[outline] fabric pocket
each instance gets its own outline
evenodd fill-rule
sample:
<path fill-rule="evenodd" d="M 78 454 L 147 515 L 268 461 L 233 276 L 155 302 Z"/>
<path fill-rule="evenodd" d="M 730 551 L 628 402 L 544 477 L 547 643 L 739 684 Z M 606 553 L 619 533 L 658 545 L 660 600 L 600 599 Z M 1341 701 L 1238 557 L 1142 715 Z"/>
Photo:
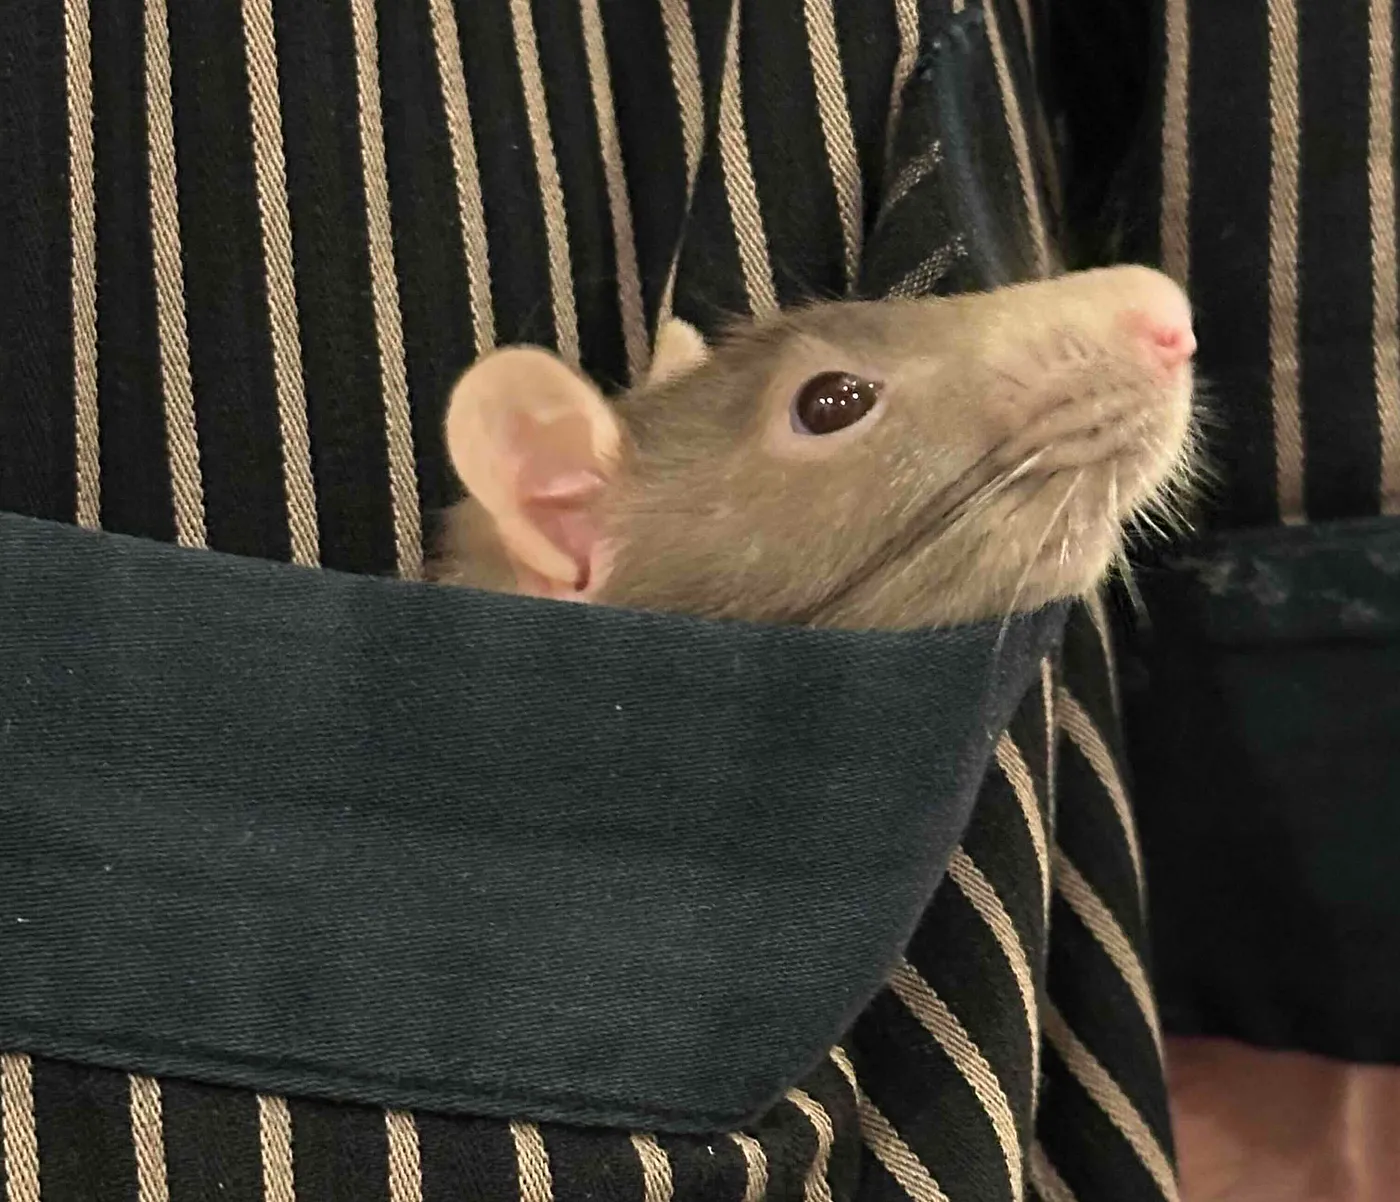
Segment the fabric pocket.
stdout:
<path fill-rule="evenodd" d="M 0 1045 L 140 1072 L 387 1106 L 680 1131 L 733 1127 L 755 1118 L 822 1059 L 888 977 L 964 831 L 993 746 L 1064 625 L 1061 607 L 1011 622 L 905 634 L 823 631 L 702 621 L 307 570 L 0 515 L 0 964 Z"/>
<path fill-rule="evenodd" d="M 1129 746 L 1149 871 L 1163 1020 L 1177 1032 L 1222 1035 L 1363 1061 L 1400 1060 L 1400 702 L 1400 519 L 1382 518 L 1220 535 L 1141 579 L 1150 628 L 1140 632 L 1124 662 L 1124 692 Z"/>

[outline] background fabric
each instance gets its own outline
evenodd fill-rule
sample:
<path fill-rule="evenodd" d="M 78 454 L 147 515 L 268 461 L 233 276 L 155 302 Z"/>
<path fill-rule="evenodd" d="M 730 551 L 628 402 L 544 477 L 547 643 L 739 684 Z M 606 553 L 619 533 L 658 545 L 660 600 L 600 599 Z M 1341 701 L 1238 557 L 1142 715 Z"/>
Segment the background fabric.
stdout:
<path fill-rule="evenodd" d="M 450 380 L 483 349 L 521 339 L 550 344 L 611 388 L 639 375 L 658 316 L 672 309 L 712 332 L 732 316 L 858 289 L 864 261 L 878 290 L 917 292 L 1040 273 L 1057 259 L 1054 168 L 1035 98 L 1026 13 L 1017 3 L 670 0 L 319 2 L 21 1 L 0 26 L 0 279 L 0 508 L 182 544 L 360 572 L 417 575 L 439 511 L 455 495 L 437 432 Z M 1175 1195 L 1156 1013 L 1146 965 L 1142 859 L 1123 781 L 1107 620 L 1097 605 L 1074 614 L 1061 664 L 1049 664 L 1001 741 L 967 836 L 892 980 L 822 1067 L 750 1130 L 691 1139 L 393 1112 L 234 1091 L 7 1053 L 0 1062 L 6 1183 L 11 1200 L 166 1199 L 673 1198 L 1156 1199 Z M 1000 214 L 980 239 L 956 225 L 968 173 L 948 166 L 937 135 L 952 103 L 965 115 L 946 130 L 973 140 L 973 174 Z M 882 221 L 906 243 L 903 263 L 877 245 Z"/>
<path fill-rule="evenodd" d="M 1138 572 L 1146 619 L 1117 606 L 1127 731 L 1152 899 L 1159 990 L 1167 1029 L 1369 1062 L 1400 1063 L 1400 887 L 1393 816 L 1400 793 L 1400 649 L 1391 614 L 1400 577 L 1400 265 L 1396 256 L 1397 7 L 1393 0 L 1274 0 L 1266 5 L 1168 0 L 1126 6 L 1087 1 L 1045 7 L 1053 27 L 1051 76 L 1065 113 L 1076 261 L 1121 258 L 1158 264 L 1187 287 L 1197 312 L 1198 360 L 1213 475 L 1199 516 L 1207 536 Z M 1126 47 L 1150 47 L 1151 72 L 1136 77 Z"/>

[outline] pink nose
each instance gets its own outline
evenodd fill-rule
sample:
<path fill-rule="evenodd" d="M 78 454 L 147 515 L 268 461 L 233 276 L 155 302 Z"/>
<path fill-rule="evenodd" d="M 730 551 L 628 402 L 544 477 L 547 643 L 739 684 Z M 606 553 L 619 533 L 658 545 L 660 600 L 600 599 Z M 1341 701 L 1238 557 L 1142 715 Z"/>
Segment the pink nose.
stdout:
<path fill-rule="evenodd" d="M 1167 371 L 1174 371 L 1192 359 L 1197 347 L 1189 313 L 1166 313 L 1132 309 L 1124 313 L 1123 322 L 1132 337 L 1143 345 L 1145 351 Z"/>

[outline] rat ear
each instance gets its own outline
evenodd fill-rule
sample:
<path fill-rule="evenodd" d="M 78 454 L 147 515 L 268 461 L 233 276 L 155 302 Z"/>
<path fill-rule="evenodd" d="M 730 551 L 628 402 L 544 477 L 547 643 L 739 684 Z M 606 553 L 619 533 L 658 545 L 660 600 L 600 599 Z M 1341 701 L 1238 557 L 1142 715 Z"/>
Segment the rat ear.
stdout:
<path fill-rule="evenodd" d="M 452 391 L 445 423 L 446 450 L 462 485 L 491 517 L 524 591 L 551 596 L 580 596 L 600 585 L 604 559 L 596 505 L 616 471 L 621 442 L 621 426 L 600 391 L 552 354 L 532 347 L 511 347 L 488 354 L 466 371 Z"/>
<path fill-rule="evenodd" d="M 662 324 L 657 333 L 655 348 L 646 383 L 653 385 L 664 383 L 697 367 L 709 356 L 702 336 L 693 326 L 681 319 L 669 318 Z"/>

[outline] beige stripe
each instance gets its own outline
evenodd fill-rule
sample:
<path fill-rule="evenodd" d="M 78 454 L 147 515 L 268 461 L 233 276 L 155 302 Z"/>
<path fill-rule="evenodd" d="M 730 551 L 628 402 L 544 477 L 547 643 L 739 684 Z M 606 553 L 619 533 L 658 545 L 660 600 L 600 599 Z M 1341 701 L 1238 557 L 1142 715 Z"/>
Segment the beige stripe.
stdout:
<path fill-rule="evenodd" d="M 552 1202 L 553 1197 L 551 1169 L 547 1151 L 539 1128 L 533 1124 L 515 1121 L 510 1126 L 515 1148 L 521 1202 Z"/>
<path fill-rule="evenodd" d="M 1035 30 L 1029 0 L 1016 0 L 1017 15 L 1023 42 L 1025 46 L 1032 76 L 1033 83 L 1038 75 L 1038 64 L 1036 55 Z"/>
<path fill-rule="evenodd" d="M 844 1049 L 835 1046 L 830 1053 L 831 1058 L 845 1077 L 855 1099 L 863 1141 L 913 1202 L 948 1202 L 948 1198 L 928 1169 L 902 1138 L 891 1123 L 865 1093 L 858 1083 L 850 1060 Z"/>
<path fill-rule="evenodd" d="M 1109 686 L 1112 706 L 1115 718 L 1121 721 L 1122 715 L 1121 695 L 1111 628 L 1102 589 L 1091 593 L 1087 601 L 1087 607 L 1098 638 Z"/>
<path fill-rule="evenodd" d="M 1270 76 L 1271 153 L 1269 245 L 1269 304 L 1271 379 L 1275 440 L 1277 489 L 1280 514 L 1286 522 L 1304 520 L 1304 451 L 1300 405 L 1298 325 L 1298 225 L 1300 146 L 1298 38 L 1296 0 L 1268 0 Z"/>
<path fill-rule="evenodd" d="M 1070 1029 L 1055 1006 L 1048 1003 L 1044 1010 L 1045 1035 L 1073 1075 L 1132 1147 L 1164 1196 L 1172 1202 L 1178 1202 L 1178 1191 L 1172 1167 L 1161 1146 L 1126 1094 L 1098 1060 Z"/>
<path fill-rule="evenodd" d="M 423 559 L 422 532 L 398 283 L 394 255 L 391 208 L 385 156 L 379 78 L 379 58 L 374 0 L 350 0 L 355 42 L 361 160 L 364 179 L 371 285 L 385 414 L 386 436 L 398 572 L 401 577 L 415 579 L 421 575 Z"/>
<path fill-rule="evenodd" d="M 569 239 L 563 190 L 556 159 L 548 113 L 546 94 L 530 0 L 511 0 L 510 7 L 515 45 L 538 181 L 547 242 L 552 306 L 556 340 L 559 353 L 570 364 L 577 366 L 580 360 L 578 322 L 571 270 Z"/>
<path fill-rule="evenodd" d="M 1108 907 L 1075 865 L 1058 846 L 1054 850 L 1055 887 L 1107 954 L 1131 991 L 1155 1045 L 1159 1058 L 1163 1056 L 1162 1036 L 1157 1006 L 1145 969 L 1132 943 Z"/>
<path fill-rule="evenodd" d="M 913 71 L 919 53 L 920 21 L 918 0 L 893 0 L 899 48 L 893 73 L 887 125 L 885 152 L 887 163 L 892 153 L 894 140 L 902 110 L 904 90 Z"/>
<path fill-rule="evenodd" d="M 950 1058 L 981 1104 L 1001 1147 L 1013 1198 L 1020 1199 L 1023 1193 L 1024 1177 L 1021 1146 L 1011 1105 L 996 1074 L 961 1022 L 934 989 L 908 961 L 899 964 L 889 981 L 892 990 Z"/>
<path fill-rule="evenodd" d="M 98 404 L 98 370 L 95 183 L 91 39 L 88 0 L 64 0 L 71 257 L 71 311 L 74 357 L 76 522 L 93 530 L 100 525 L 100 428 Z"/>
<path fill-rule="evenodd" d="M 1122 829 L 1132 861 L 1140 898 L 1146 897 L 1142 855 L 1136 827 L 1123 783 L 1113 755 L 1088 714 L 1073 695 L 1064 687 L 1058 693 L 1060 725 L 1084 756 L 1110 798 Z"/>
<path fill-rule="evenodd" d="M 1042 703 L 1046 727 L 1046 790 L 1045 825 L 1053 833 L 1056 811 L 1056 794 L 1058 739 L 1058 722 L 1055 700 L 1054 668 L 1048 655 L 1041 662 Z"/>
<path fill-rule="evenodd" d="M 771 315 L 778 307 L 766 235 L 752 169 L 744 115 L 740 63 L 740 3 L 736 0 L 731 10 L 720 99 L 720 151 L 730 216 L 735 233 L 750 312 L 757 317 Z"/>
<path fill-rule="evenodd" d="M 832 1193 L 828 1177 L 831 1153 L 834 1141 L 834 1130 L 832 1122 L 824 1107 L 799 1087 L 788 1091 L 787 1097 L 801 1112 L 812 1126 L 816 1139 L 816 1147 L 804 1181 L 804 1202 L 832 1202 Z"/>
<path fill-rule="evenodd" d="M 673 1196 L 674 1188 L 671 1167 L 668 1155 L 652 1135 L 645 1133 L 632 1133 L 631 1142 L 637 1154 L 643 1174 L 644 1202 L 670 1202 Z"/>
<path fill-rule="evenodd" d="M 1184 286 L 1188 285 L 1190 268 L 1189 213 L 1190 179 L 1189 126 L 1189 0 L 1165 0 L 1165 48 L 1166 58 L 1163 105 L 1162 145 L 1162 187 L 1160 233 L 1163 270 Z"/>
<path fill-rule="evenodd" d="M 927 295 L 944 277 L 951 268 L 965 254 L 965 244 L 961 235 L 956 235 L 952 241 L 934 251 L 903 276 L 886 294 L 889 298 L 902 297 L 915 297 Z"/>
<path fill-rule="evenodd" d="M 162 1096 L 159 1082 L 150 1078 L 132 1075 L 129 1080 L 131 1130 L 137 1172 L 138 1202 L 168 1202 L 169 1198 L 163 1130 Z"/>
<path fill-rule="evenodd" d="M 740 1150 L 745 1162 L 746 1176 L 746 1184 L 743 1202 L 760 1202 L 767 1197 L 768 1181 L 768 1171 L 767 1158 L 760 1142 L 751 1136 L 741 1133 L 731 1133 L 730 1137 Z"/>
<path fill-rule="evenodd" d="M 292 1123 L 289 1107 L 285 1099 L 277 1096 L 262 1095 L 258 1098 L 259 1109 L 260 1145 L 264 1202 L 296 1202 L 293 1150 Z"/>
<path fill-rule="evenodd" d="M 285 494 L 292 562 L 310 566 L 319 562 L 317 503 L 312 469 L 287 187 L 272 0 L 243 0 L 242 10 L 258 201 L 281 437 Z"/>
<path fill-rule="evenodd" d="M 995 3 L 984 3 L 987 35 L 992 53 L 1008 131 L 1016 160 L 1023 201 L 1034 244 L 1036 275 L 1044 276 L 1050 273 L 1050 254 L 1045 223 L 1041 207 L 1038 182 L 1032 161 L 1027 126 L 1023 116 L 1020 98 L 1016 90 L 998 20 Z"/>
<path fill-rule="evenodd" d="M 390 1202 L 422 1202 L 423 1192 L 420 1146 L 417 1126 L 412 1114 L 400 1111 L 385 1111 L 387 1141 L 387 1165 Z"/>
<path fill-rule="evenodd" d="M 1031 1061 L 1032 1109 L 1038 1094 L 1041 1047 L 1037 997 L 1029 959 L 1012 919 L 994 887 L 967 853 L 960 847 L 954 850 L 949 866 L 949 875 L 986 924 L 1003 952 L 1020 992 L 1026 1019 Z"/>
<path fill-rule="evenodd" d="M 603 22 L 598 0 L 580 0 L 582 28 L 612 225 L 619 294 L 619 302 L 630 381 L 638 381 L 645 375 L 648 359 L 647 333 L 633 229 L 633 222 L 613 98 Z"/>
<path fill-rule="evenodd" d="M 690 211 L 703 152 L 705 131 L 704 97 L 695 36 L 688 0 L 660 0 L 672 82 L 681 119 L 686 167 L 685 213 Z M 676 250 L 672 257 L 661 301 L 657 324 L 658 330 L 671 315 L 682 240 L 678 235 Z"/>
<path fill-rule="evenodd" d="M 429 0 L 429 6 L 439 81 L 453 165 L 459 226 L 464 248 L 472 315 L 474 352 L 479 357 L 494 348 L 496 339 L 489 250 L 474 132 L 454 10 L 452 0 Z"/>
<path fill-rule="evenodd" d="M 184 547 L 203 547 L 206 543 L 205 511 L 185 305 L 173 121 L 169 37 L 165 0 L 144 0 L 145 80 L 151 216 L 161 379 L 177 542 Z"/>
<path fill-rule="evenodd" d="M 1032 1144 L 1029 1156 L 1029 1173 L 1030 1181 L 1043 1202 L 1077 1202 L 1075 1196 L 1063 1180 L 1049 1159 L 1041 1143 L 1037 1141 Z"/>
<path fill-rule="evenodd" d="M 809 57 L 816 93 L 826 153 L 842 227 L 846 289 L 854 290 L 859 264 L 863 226 L 863 204 L 861 172 L 851 120 L 832 0 L 805 0 L 804 8 Z"/>
<path fill-rule="evenodd" d="M 0 1056 L 0 1109 L 3 1113 L 3 1144 L 6 1202 L 40 1202 L 40 1169 L 34 1105 L 31 1061 L 27 1055 L 7 1053 Z"/>
<path fill-rule="evenodd" d="M 1374 371 L 1379 418 L 1381 451 L 1380 505 L 1383 513 L 1400 514 L 1400 297 L 1397 280 L 1395 176 L 1394 172 L 1395 134 L 1393 126 L 1394 76 L 1393 24 L 1395 17 L 1393 0 L 1370 0 L 1370 77 L 1369 178 L 1372 258 Z"/>
<path fill-rule="evenodd" d="M 880 219 L 889 213 L 943 161 L 943 148 L 940 141 L 935 140 L 905 163 L 886 189 L 881 199 Z"/>
<path fill-rule="evenodd" d="M 1048 912 L 1050 881 L 1048 848 L 1044 822 L 1036 796 L 1034 781 L 1023 755 L 1008 733 L 1003 733 L 996 747 L 996 760 L 1020 804 L 1035 853 L 1040 874 L 1043 911 Z"/>

